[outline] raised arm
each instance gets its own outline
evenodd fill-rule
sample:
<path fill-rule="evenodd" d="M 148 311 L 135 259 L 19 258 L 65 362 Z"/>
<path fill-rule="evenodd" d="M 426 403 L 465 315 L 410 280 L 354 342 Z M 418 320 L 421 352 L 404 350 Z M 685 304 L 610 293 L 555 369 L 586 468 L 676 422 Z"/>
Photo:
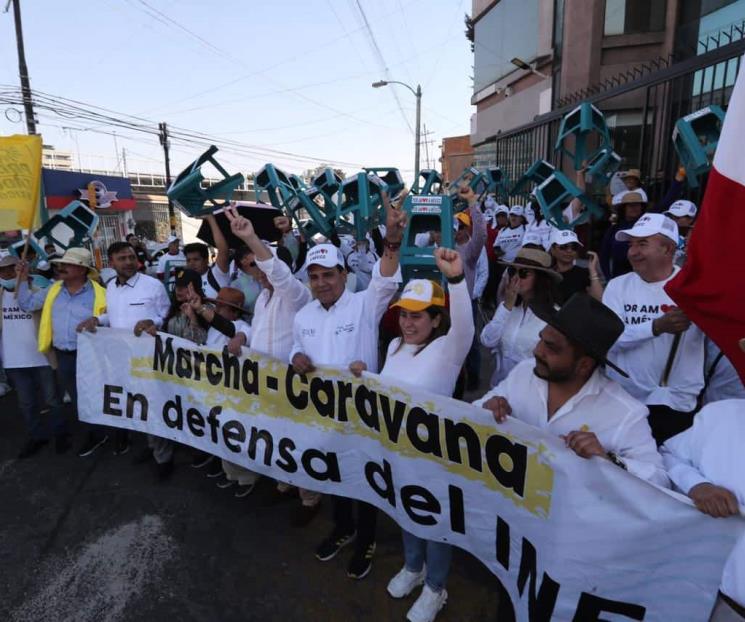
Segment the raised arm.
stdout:
<path fill-rule="evenodd" d="M 468 290 L 467 284 L 464 277 L 462 259 L 457 251 L 440 247 L 434 250 L 434 256 L 438 268 L 447 279 L 450 298 L 450 306 L 451 326 L 445 337 L 446 351 L 452 355 L 452 359 L 462 364 L 471 346 L 475 330 L 470 296 Z"/>
<path fill-rule="evenodd" d="M 230 264 L 229 247 L 227 242 L 213 214 L 209 214 L 205 218 L 210 228 L 217 252 L 216 265 L 223 274 L 228 274 Z"/>

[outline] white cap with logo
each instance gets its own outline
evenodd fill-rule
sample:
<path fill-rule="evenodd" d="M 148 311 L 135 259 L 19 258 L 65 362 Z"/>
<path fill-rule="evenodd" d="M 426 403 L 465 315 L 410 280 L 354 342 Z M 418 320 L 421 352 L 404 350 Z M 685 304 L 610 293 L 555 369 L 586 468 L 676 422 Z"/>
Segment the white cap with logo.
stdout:
<path fill-rule="evenodd" d="M 583 246 L 574 231 L 569 229 L 552 228 L 549 241 L 550 245 L 556 244 L 559 245 L 563 245 L 573 243 Z"/>
<path fill-rule="evenodd" d="M 677 200 L 671 204 L 669 208 L 665 213 L 667 215 L 671 215 L 677 217 L 689 217 L 694 218 L 698 212 L 696 205 L 692 202 L 688 200 Z"/>
<path fill-rule="evenodd" d="M 341 250 L 332 244 L 320 244 L 311 248 L 308 252 L 305 264 L 306 268 L 312 265 L 319 265 L 328 268 L 332 268 L 338 266 L 344 268 L 345 266 L 344 257 Z"/>
<path fill-rule="evenodd" d="M 513 205 L 509 210 L 509 215 L 524 216 L 524 207 L 520 205 Z"/>
<path fill-rule="evenodd" d="M 658 234 L 665 236 L 677 245 L 679 241 L 679 234 L 677 224 L 671 219 L 663 214 L 653 213 L 642 215 L 636 222 L 631 229 L 623 230 L 616 232 L 615 237 L 616 241 L 627 241 L 631 238 L 643 238 Z"/>

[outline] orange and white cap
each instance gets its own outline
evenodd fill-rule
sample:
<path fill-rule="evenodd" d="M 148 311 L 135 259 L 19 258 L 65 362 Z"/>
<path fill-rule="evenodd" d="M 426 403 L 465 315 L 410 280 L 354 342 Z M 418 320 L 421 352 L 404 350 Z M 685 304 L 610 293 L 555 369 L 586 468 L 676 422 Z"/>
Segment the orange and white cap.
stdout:
<path fill-rule="evenodd" d="M 422 311 L 431 306 L 436 306 L 445 307 L 445 295 L 441 286 L 433 281 L 426 279 L 413 279 L 406 284 L 402 293 L 398 301 L 390 306 L 392 307 L 398 307 L 415 312 Z"/>

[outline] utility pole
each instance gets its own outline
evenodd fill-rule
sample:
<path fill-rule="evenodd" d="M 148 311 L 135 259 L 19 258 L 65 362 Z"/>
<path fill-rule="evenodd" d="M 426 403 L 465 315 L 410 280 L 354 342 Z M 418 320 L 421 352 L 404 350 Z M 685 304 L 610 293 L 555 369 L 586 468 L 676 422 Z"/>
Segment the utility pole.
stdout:
<path fill-rule="evenodd" d="M 414 184 L 418 187 L 419 180 L 420 162 L 421 125 L 421 104 L 422 92 L 421 87 L 418 83 L 415 93 L 416 99 L 416 124 L 415 147 L 415 163 Z"/>
<path fill-rule="evenodd" d="M 125 177 L 128 177 L 127 163 L 126 158 L 126 150 L 123 146 L 122 149 L 122 159 L 123 173 Z"/>
<path fill-rule="evenodd" d="M 171 182 L 170 162 L 169 151 L 169 146 L 167 124 L 164 122 L 159 123 L 160 143 L 163 147 L 165 160 L 166 186 L 166 191 L 170 188 Z M 176 230 L 176 219 L 174 207 L 172 201 L 168 197 L 168 203 L 169 221 L 171 233 L 174 234 Z"/>
<path fill-rule="evenodd" d="M 23 102 L 26 119 L 27 131 L 29 135 L 36 135 L 36 121 L 34 116 L 28 72 L 25 56 L 22 29 L 20 6 L 20 0 L 11 0 L 13 7 L 19 66 L 19 70 Z"/>

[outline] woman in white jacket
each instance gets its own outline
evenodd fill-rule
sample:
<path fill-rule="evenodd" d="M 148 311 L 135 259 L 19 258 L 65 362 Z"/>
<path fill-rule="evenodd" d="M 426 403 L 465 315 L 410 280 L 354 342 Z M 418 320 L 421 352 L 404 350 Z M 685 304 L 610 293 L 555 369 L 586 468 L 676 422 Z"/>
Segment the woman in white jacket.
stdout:
<path fill-rule="evenodd" d="M 521 248 L 513 262 L 507 263 L 509 280 L 505 293 L 505 299 L 498 307 L 492 319 L 482 330 L 480 337 L 481 344 L 493 351 L 495 355 L 495 371 L 491 380 L 492 387 L 505 378 L 518 363 L 530 357 L 538 340 L 538 334 L 546 324 L 533 314 L 528 305 L 534 301 L 553 305 L 558 298 L 556 284 L 561 281 L 561 276 L 551 268 L 552 258 L 547 252 L 534 248 Z"/>
<path fill-rule="evenodd" d="M 407 283 L 399 300 L 392 305 L 400 308 L 399 324 L 401 335 L 390 343 L 385 364 L 379 376 L 409 382 L 436 394 L 451 396 L 461 369 L 473 339 L 474 329 L 471 301 L 464 277 L 462 259 L 457 251 L 440 247 L 435 250 L 436 266 L 447 279 L 450 301 L 450 317 L 445 307 L 445 296 L 441 287 L 435 282 L 423 279 L 412 280 Z M 405 565 L 390 581 L 387 590 L 395 598 L 403 598 L 424 582 L 421 594 L 406 615 L 409 621 L 432 621 L 446 602 L 447 596 L 445 585 L 449 572 L 452 553 L 451 546 L 442 542 L 426 541 L 402 529 Z M 364 368 L 364 363 L 354 362 L 349 368 L 358 376 Z"/>

